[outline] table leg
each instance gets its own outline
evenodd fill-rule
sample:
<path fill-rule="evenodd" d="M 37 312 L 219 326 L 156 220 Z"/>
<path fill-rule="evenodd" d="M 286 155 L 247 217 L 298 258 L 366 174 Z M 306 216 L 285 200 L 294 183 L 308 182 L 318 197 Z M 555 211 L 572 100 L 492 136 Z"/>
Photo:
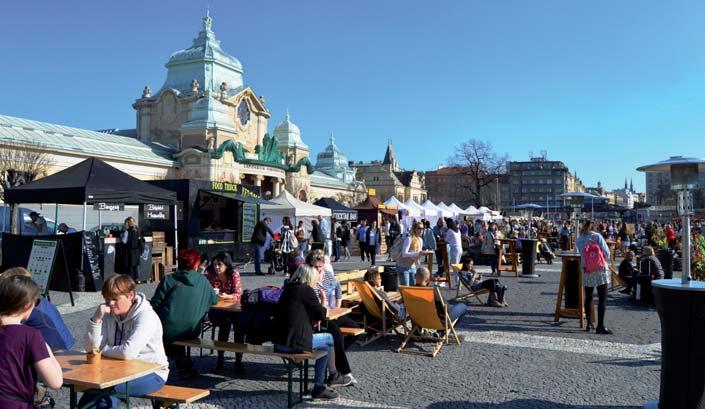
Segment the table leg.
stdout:
<path fill-rule="evenodd" d="M 75 390 L 74 385 L 69 385 L 70 393 L 70 407 L 71 409 L 75 409 L 77 406 L 77 395 Z"/>
<path fill-rule="evenodd" d="M 130 397 L 129 386 L 129 382 L 126 382 L 125 385 L 125 391 L 126 407 L 127 409 L 131 409 Z"/>

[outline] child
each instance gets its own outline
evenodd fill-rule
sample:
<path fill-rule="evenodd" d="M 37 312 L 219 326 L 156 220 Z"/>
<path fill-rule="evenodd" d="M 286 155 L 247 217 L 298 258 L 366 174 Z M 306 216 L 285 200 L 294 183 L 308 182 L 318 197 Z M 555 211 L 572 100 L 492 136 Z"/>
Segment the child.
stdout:
<path fill-rule="evenodd" d="M 25 409 L 33 406 L 37 374 L 49 388 L 56 389 L 61 388 L 63 381 L 62 370 L 49 347 L 44 341 L 40 331 L 22 324 L 22 321 L 27 320 L 40 300 L 38 286 L 28 277 L 20 275 L 0 279 L 0 407 L 7 409 Z"/>

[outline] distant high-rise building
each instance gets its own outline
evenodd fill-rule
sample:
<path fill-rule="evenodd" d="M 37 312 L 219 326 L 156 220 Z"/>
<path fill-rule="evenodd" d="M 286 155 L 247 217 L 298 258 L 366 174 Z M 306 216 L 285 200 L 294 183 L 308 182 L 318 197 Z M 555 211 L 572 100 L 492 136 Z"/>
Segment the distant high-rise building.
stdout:
<path fill-rule="evenodd" d="M 555 161 L 547 160 L 545 156 L 531 158 L 527 161 L 512 161 L 508 163 L 510 191 L 509 197 L 502 202 L 509 206 L 530 203 L 537 204 L 552 209 L 565 207 L 566 200 L 559 196 L 564 193 L 573 191 L 584 192 L 586 188 L 576 174 L 570 172 L 569 168 L 561 161 Z"/>

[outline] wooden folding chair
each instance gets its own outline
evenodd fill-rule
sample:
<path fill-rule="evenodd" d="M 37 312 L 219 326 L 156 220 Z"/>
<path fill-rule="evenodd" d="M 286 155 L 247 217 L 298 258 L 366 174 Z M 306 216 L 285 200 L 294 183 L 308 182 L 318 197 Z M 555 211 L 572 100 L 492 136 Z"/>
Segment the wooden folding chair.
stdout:
<path fill-rule="evenodd" d="M 407 331 L 407 325 L 408 319 L 400 319 L 394 309 L 390 308 L 386 301 L 378 294 L 370 284 L 364 281 L 354 280 L 353 283 L 359 294 L 366 311 L 363 315 L 363 328 L 372 336 L 360 344 L 364 346 L 386 335 L 395 334 L 404 335 Z M 403 329 L 399 333 L 399 327 Z"/>
<path fill-rule="evenodd" d="M 486 304 L 480 299 L 480 295 L 488 294 L 491 292 L 485 288 L 475 291 L 473 291 L 470 284 L 460 273 L 461 267 L 462 269 L 462 264 L 453 264 L 452 267 L 456 274 L 458 278 L 458 284 L 456 294 L 453 300 L 465 300 L 475 298 L 482 305 Z M 469 293 L 462 296 L 460 295 L 463 287 L 468 290 Z"/>
<path fill-rule="evenodd" d="M 418 287 L 400 286 L 400 290 L 406 310 L 411 320 L 412 328 L 407 334 L 402 343 L 396 352 L 407 352 L 418 353 L 434 357 L 440 350 L 444 344 L 449 344 L 451 339 L 451 333 L 455 343 L 460 344 L 461 341 L 456 332 L 454 326 L 457 320 L 451 321 L 447 306 L 444 301 L 438 288 L 434 287 Z M 418 341 L 435 342 L 435 348 L 430 352 L 422 352 L 404 350 L 410 340 Z M 443 337 L 433 337 L 422 334 L 422 329 L 428 329 L 437 331 L 441 330 L 445 331 Z M 443 307 L 444 317 L 440 317 L 436 308 L 436 296 L 440 299 Z"/>
<path fill-rule="evenodd" d="M 611 285 L 608 291 L 613 291 L 622 288 L 627 288 L 627 284 L 624 281 L 618 274 L 612 266 L 608 266 L 611 273 Z"/>

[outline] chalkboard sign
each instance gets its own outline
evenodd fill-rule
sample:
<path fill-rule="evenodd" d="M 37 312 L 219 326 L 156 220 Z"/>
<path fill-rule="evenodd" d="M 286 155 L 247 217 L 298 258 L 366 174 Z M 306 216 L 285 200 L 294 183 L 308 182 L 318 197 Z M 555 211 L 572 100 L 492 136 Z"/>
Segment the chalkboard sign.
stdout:
<path fill-rule="evenodd" d="M 112 203 L 107 203 L 101 202 L 99 203 L 94 203 L 93 206 L 93 210 L 106 211 L 124 211 L 126 205 L 122 204 Z"/>
<path fill-rule="evenodd" d="M 97 291 L 101 290 L 103 282 L 100 266 L 101 262 L 99 256 L 100 252 L 99 252 L 96 244 L 88 232 L 84 232 L 83 239 L 84 244 L 83 247 L 84 252 L 83 255 L 83 271 L 89 273 L 87 274 L 83 273 L 86 280 L 86 290 L 91 291 Z"/>
<path fill-rule="evenodd" d="M 40 294 L 47 294 L 50 280 L 54 268 L 57 246 L 57 241 L 51 240 L 42 240 L 34 239 L 31 251 L 27 266 L 32 275 L 32 279 L 36 282 L 40 290 Z"/>
<path fill-rule="evenodd" d="M 250 203 L 243 203 L 242 208 L 241 238 L 241 242 L 250 242 L 255 226 L 257 222 L 257 205 Z"/>
<path fill-rule="evenodd" d="M 143 209 L 143 213 L 144 219 L 151 220 L 165 220 L 169 219 L 170 214 L 170 210 L 169 205 L 157 204 L 145 204 Z"/>

